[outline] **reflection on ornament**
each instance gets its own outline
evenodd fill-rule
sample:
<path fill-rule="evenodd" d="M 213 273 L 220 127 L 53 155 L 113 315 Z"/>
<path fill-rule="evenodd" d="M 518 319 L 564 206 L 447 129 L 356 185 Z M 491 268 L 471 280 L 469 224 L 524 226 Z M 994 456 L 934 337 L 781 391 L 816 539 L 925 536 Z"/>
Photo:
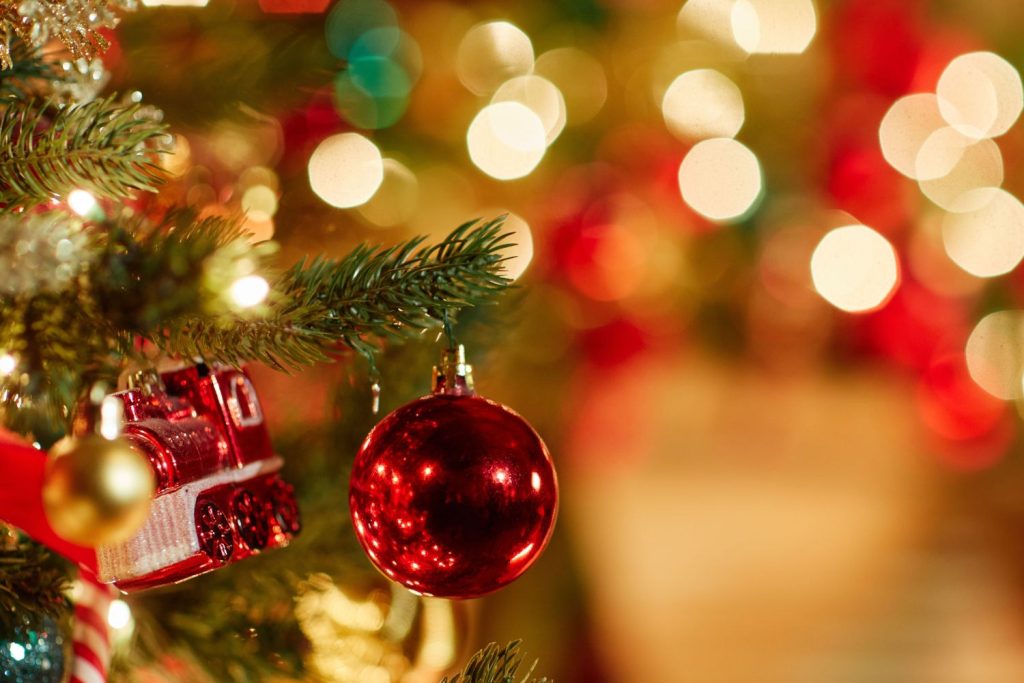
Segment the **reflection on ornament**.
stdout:
<path fill-rule="evenodd" d="M 434 683 L 461 658 L 469 641 L 471 604 L 418 596 L 380 577 L 372 577 L 353 585 L 337 586 L 328 575 L 315 574 L 301 585 L 295 608 L 296 619 L 313 648 L 307 661 L 310 668 L 322 679 L 329 682 L 372 681 L 383 683 Z"/>
<path fill-rule="evenodd" d="M 81 545 L 93 546 L 120 541 L 130 537 L 146 519 L 155 485 L 153 471 L 147 458 L 121 439 L 107 439 L 97 434 L 90 434 L 80 438 L 67 440 L 55 446 L 48 461 L 42 492 L 46 517 L 55 532 L 63 538 Z"/>

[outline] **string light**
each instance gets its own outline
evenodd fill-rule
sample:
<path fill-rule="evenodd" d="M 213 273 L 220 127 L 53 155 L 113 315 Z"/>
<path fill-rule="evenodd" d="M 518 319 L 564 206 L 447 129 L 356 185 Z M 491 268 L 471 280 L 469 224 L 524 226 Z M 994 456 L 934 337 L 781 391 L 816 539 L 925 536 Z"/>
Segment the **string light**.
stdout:
<path fill-rule="evenodd" d="M 232 302 L 239 308 L 244 309 L 256 306 L 263 302 L 269 294 L 269 284 L 264 278 L 258 275 L 248 275 L 235 280 L 229 288 L 229 295 Z"/>
<path fill-rule="evenodd" d="M 740 142 L 729 138 L 714 138 L 697 143 L 684 158 L 678 171 L 678 181 L 682 197 L 690 207 L 710 220 L 728 222 L 739 220 L 751 210 L 761 195 L 763 186 L 760 166 L 756 156 Z"/>
<path fill-rule="evenodd" d="M 487 106 L 474 118 L 467 132 L 467 144 L 470 157 L 474 164 L 488 175 L 500 180 L 508 180 L 524 177 L 534 170 L 543 157 L 546 149 L 546 133 L 543 122 L 532 110 L 517 102 L 499 102 Z"/>
<path fill-rule="evenodd" d="M 748 53 L 758 53 L 797 54 L 805 51 L 817 32 L 817 17 L 812 0 L 789 0 L 783 3 L 776 0 L 735 0 L 730 13 L 730 18 L 733 37 L 737 44 Z"/>
<path fill-rule="evenodd" d="M 915 180 L 920 179 L 920 173 L 924 173 L 929 177 L 941 177 L 945 173 L 938 172 L 929 165 L 932 160 L 931 153 L 923 159 L 919 155 L 925 143 L 934 132 L 946 126 L 939 110 L 938 99 L 933 93 L 917 93 L 900 98 L 891 105 L 882 119 L 879 129 L 879 140 L 882 153 L 887 162 L 900 173 Z"/>
<path fill-rule="evenodd" d="M 881 234 L 864 225 L 848 225 L 831 230 L 821 240 L 812 254 L 810 267 L 815 290 L 832 305 L 844 311 L 858 313 L 875 309 L 884 303 L 895 289 L 898 282 L 898 261 L 893 247 Z"/>
<path fill-rule="evenodd" d="M 697 69 L 680 74 L 671 83 L 664 94 L 661 105 L 663 115 L 667 126 L 672 133 L 682 140 L 718 137 L 732 138 L 738 133 L 744 122 L 745 115 L 742 95 L 738 87 L 726 75 L 711 69 Z"/>
<path fill-rule="evenodd" d="M 86 190 L 79 189 L 75 189 L 68 194 L 67 202 L 69 207 L 80 216 L 87 217 L 97 208 L 98 204 L 94 196 Z"/>
<path fill-rule="evenodd" d="M 342 133 L 330 137 L 321 142 L 312 154 L 308 164 L 308 173 L 311 186 L 315 193 L 330 205 L 340 208 L 348 208 L 362 205 L 371 198 L 383 181 L 384 169 L 381 153 L 372 141 L 356 133 Z"/>
<path fill-rule="evenodd" d="M 110 627 L 116 630 L 121 630 L 128 626 L 132 620 L 132 614 L 129 606 L 124 600 L 116 599 L 110 603 L 108 610 L 107 620 Z"/>
<path fill-rule="evenodd" d="M 996 137 L 1006 132 L 1019 117 L 1024 106 L 1024 89 L 1019 72 L 1002 57 L 990 52 L 972 52 L 953 59 L 940 76 L 936 90 L 942 115 L 947 122 L 963 135 L 976 139 Z"/>
<path fill-rule="evenodd" d="M 504 82 L 512 77 L 529 73 L 534 67 L 534 52 L 531 40 L 521 29 L 506 21 L 495 21 L 476 25 L 467 32 L 460 43 L 456 58 L 456 71 L 460 80 L 466 88 L 478 95 L 491 94 Z"/>
<path fill-rule="evenodd" d="M 517 102 L 534 112 L 541 121 L 545 131 L 545 141 L 549 145 L 558 137 L 566 123 L 566 105 L 562 94 L 556 86 L 545 78 L 534 75 L 526 75 L 513 78 L 501 85 L 492 97 L 492 102 Z"/>
<path fill-rule="evenodd" d="M 993 189 L 991 198 L 980 208 L 971 212 L 946 214 L 942 224 L 942 238 L 944 247 L 951 260 L 970 274 L 980 277 L 992 277 L 1004 274 L 1015 268 L 1024 256 L 1024 205 L 1015 197 L 1002 189 Z"/>
<path fill-rule="evenodd" d="M 965 354 L 968 370 L 973 380 L 983 389 L 997 398 L 1008 400 L 1020 398 L 1024 392 L 1022 381 L 1024 374 L 1024 310 L 1003 310 L 988 314 L 977 323 L 967 340 Z"/>

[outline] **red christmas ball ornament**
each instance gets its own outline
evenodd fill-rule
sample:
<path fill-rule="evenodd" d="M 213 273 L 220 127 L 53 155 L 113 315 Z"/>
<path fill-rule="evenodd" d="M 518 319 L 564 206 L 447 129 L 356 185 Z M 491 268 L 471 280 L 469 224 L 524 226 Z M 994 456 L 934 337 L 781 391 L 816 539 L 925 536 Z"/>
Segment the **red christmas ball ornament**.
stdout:
<path fill-rule="evenodd" d="M 356 535 L 367 554 L 382 574 L 422 595 L 452 598 L 472 598 L 494 591 L 519 577 L 539 556 L 550 539 L 557 511 L 557 479 L 548 450 L 531 426 L 512 410 L 474 394 L 470 370 L 461 347 L 444 352 L 440 368 L 435 368 L 434 393 L 409 403 L 386 416 L 368 435 L 356 457 L 350 482 L 350 508 Z"/>

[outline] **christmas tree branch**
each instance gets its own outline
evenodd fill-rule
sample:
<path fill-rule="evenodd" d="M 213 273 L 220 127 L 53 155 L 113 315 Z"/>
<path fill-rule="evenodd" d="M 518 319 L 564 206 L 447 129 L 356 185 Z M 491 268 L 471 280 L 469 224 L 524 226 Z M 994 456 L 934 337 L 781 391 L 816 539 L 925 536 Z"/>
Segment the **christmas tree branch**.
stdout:
<path fill-rule="evenodd" d="M 519 667 L 522 663 L 522 656 L 519 650 L 520 641 L 516 640 L 503 647 L 499 647 L 496 643 L 491 643 L 481 650 L 474 654 L 463 671 L 451 678 L 444 678 L 440 683 L 550 683 L 548 678 L 535 679 L 531 677 L 536 664 L 535 661 L 522 679 L 517 679 Z"/>
<path fill-rule="evenodd" d="M 119 105 L 111 97 L 72 107 L 59 108 L 50 103 L 28 100 L 12 101 L 0 117 L 0 202 L 8 207 L 39 205 L 79 187 L 111 198 L 122 198 L 137 190 L 152 190 L 164 178 L 165 172 L 153 162 L 154 144 L 165 135 L 165 126 L 154 121 L 139 104 Z"/>
<path fill-rule="evenodd" d="M 501 232 L 503 217 L 480 224 L 468 221 L 436 245 L 425 245 L 422 236 L 384 250 L 362 244 L 341 260 L 319 258 L 294 265 L 275 285 L 268 316 L 257 319 L 235 319 L 227 326 L 215 320 L 194 320 L 173 328 L 162 343 L 168 350 L 185 355 L 197 355 L 235 363 L 253 359 L 281 369 L 294 368 L 324 359 L 325 352 L 340 342 L 371 358 L 377 348 L 371 339 L 412 337 L 442 320 L 445 311 L 452 315 L 465 308 L 486 303 L 508 286 L 509 281 L 500 274 L 508 235 Z"/>
<path fill-rule="evenodd" d="M 0 633 L 9 634 L 15 626 L 23 623 L 24 617 L 50 616 L 57 618 L 65 614 L 69 605 L 63 595 L 68 587 L 68 572 L 66 567 L 43 547 L 27 540 L 11 547 L 0 549 Z M 4 534 L 12 533 L 8 527 L 0 530 Z"/>
<path fill-rule="evenodd" d="M 433 246 L 417 238 L 388 249 L 360 246 L 340 260 L 317 259 L 300 263 L 274 278 L 267 263 L 273 244 L 251 245 L 245 239 L 238 218 L 200 217 L 182 210 L 151 226 L 138 218 L 115 217 L 98 227 L 63 214 L 0 215 L 0 267 L 11 274 L 0 286 L 0 352 L 16 357 L 17 371 L 0 380 L 8 426 L 26 432 L 29 423 L 22 413 L 38 413 L 62 423 L 82 386 L 95 379 L 116 377 L 122 360 L 133 356 L 137 338 L 150 339 L 169 354 L 237 364 L 256 360 L 283 370 L 327 360 L 329 353 L 344 344 L 372 359 L 381 340 L 414 336 L 460 309 L 489 302 L 509 285 L 501 273 L 504 249 L 509 245 L 500 218 L 479 225 L 467 223 Z M 230 286 L 238 277 L 262 271 L 272 283 L 267 303 L 251 312 L 232 309 Z"/>
<path fill-rule="evenodd" d="M 10 53 L 13 63 L 10 69 L 0 70 L 0 98 L 28 99 L 42 89 L 50 88 L 64 80 L 64 76 L 59 70 L 55 60 L 45 58 L 41 50 L 32 47 L 17 38 L 10 44 Z"/>

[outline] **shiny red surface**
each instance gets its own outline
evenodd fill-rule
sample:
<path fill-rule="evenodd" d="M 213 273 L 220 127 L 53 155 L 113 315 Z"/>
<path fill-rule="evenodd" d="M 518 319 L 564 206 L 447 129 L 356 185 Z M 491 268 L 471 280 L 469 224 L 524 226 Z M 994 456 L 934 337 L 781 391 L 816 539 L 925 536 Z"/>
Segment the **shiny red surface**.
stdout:
<path fill-rule="evenodd" d="M 190 367 L 160 375 L 168 392 L 133 389 L 115 394 L 125 404 L 124 436 L 149 458 L 158 479 L 157 496 L 168 493 L 182 486 L 274 455 L 255 389 L 244 372 L 227 368 Z M 124 591 L 140 590 L 182 581 L 269 549 L 285 546 L 300 531 L 301 523 L 292 487 L 275 472 L 200 491 L 193 514 L 193 523 L 200 550 L 195 555 L 142 576 L 120 579 L 114 583 Z"/>
<path fill-rule="evenodd" d="M 537 434 L 521 417 L 501 405 L 479 397 L 438 395 L 419 399 L 389 414 L 369 434 L 356 457 L 350 483 L 350 508 L 357 537 L 372 561 L 386 576 L 421 594 L 466 599 L 493 591 L 516 579 L 535 561 L 550 539 L 557 511 L 557 480 L 549 453 Z"/>

